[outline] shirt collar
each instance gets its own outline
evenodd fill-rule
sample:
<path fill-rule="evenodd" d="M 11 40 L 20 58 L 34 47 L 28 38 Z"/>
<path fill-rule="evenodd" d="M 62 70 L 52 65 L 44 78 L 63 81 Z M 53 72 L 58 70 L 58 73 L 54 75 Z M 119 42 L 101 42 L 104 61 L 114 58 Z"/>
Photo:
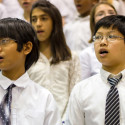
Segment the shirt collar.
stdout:
<path fill-rule="evenodd" d="M 76 16 L 78 17 L 75 18 L 75 22 L 76 20 L 81 21 L 89 21 L 90 17 L 90 15 L 89 15 L 85 17 Z"/>
<path fill-rule="evenodd" d="M 29 83 L 28 80 L 29 82 L 29 77 L 26 71 L 26 73 L 25 73 L 20 77 L 16 80 L 15 81 L 11 80 L 3 75 L 2 76 L 2 72 L 0 72 L 0 86 L 4 89 L 6 89 L 12 84 L 16 85 L 17 87 L 26 88 L 26 87 Z"/>
<path fill-rule="evenodd" d="M 122 77 L 121 81 L 125 79 L 125 69 L 121 71 L 121 72 L 116 75 L 112 74 L 113 73 L 108 72 L 105 70 L 101 68 L 100 72 L 101 74 L 101 78 L 105 81 L 103 82 L 107 83 L 107 78 L 110 77 L 116 77 L 116 78 L 120 76 L 122 73 Z"/>

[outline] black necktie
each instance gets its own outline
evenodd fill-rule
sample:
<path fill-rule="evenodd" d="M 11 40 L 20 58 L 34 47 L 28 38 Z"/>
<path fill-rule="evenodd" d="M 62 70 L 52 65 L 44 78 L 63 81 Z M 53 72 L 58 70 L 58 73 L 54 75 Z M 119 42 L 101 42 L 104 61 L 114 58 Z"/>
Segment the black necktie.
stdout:
<path fill-rule="evenodd" d="M 11 84 L 7 89 L 7 91 L 3 98 L 3 99 L 0 105 L 0 118 L 2 125 L 11 125 L 10 117 L 11 113 L 11 108 L 12 94 L 12 88 L 16 86 L 13 84 Z"/>
<path fill-rule="evenodd" d="M 105 119 L 105 125 L 120 125 L 120 104 L 119 97 L 118 88 L 117 90 L 116 86 L 122 77 L 122 75 L 119 79 L 115 78 L 108 78 L 108 80 L 111 85 L 111 87 L 107 95 L 106 102 Z"/>

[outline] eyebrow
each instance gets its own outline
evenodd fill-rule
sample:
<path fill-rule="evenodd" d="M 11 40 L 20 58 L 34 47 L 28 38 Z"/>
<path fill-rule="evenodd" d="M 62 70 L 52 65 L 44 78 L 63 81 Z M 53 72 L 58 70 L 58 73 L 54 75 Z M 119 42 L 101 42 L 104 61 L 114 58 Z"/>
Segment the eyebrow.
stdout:
<path fill-rule="evenodd" d="M 116 31 L 113 30 L 105 33 L 108 34 Z M 98 33 L 99 34 L 103 34 L 103 32 L 98 32 L 97 30 L 96 35 Z"/>
<path fill-rule="evenodd" d="M 33 15 L 32 18 L 35 17 L 48 17 L 48 15 L 47 14 L 43 14 L 41 15 Z"/>

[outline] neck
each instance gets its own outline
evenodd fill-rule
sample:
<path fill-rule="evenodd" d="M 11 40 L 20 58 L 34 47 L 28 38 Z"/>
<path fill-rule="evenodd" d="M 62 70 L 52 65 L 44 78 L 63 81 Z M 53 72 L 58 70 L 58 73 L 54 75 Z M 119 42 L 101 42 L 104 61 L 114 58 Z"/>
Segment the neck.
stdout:
<path fill-rule="evenodd" d="M 29 23 L 30 21 L 30 12 L 26 11 L 24 11 L 24 15 L 25 21 L 26 19 Z"/>
<path fill-rule="evenodd" d="M 80 17 L 85 18 L 83 17 L 87 17 L 90 13 L 90 11 L 87 12 L 83 14 L 80 14 Z"/>
<path fill-rule="evenodd" d="M 119 73 L 123 70 L 125 69 L 125 63 L 124 65 L 116 66 L 102 66 L 103 69 L 115 75 Z"/>
<path fill-rule="evenodd" d="M 43 41 L 45 42 L 40 42 L 40 52 L 41 52 L 49 59 L 50 59 L 52 55 L 51 52 L 51 48 L 49 40 L 48 42 Z"/>
<path fill-rule="evenodd" d="M 2 74 L 8 78 L 12 80 L 16 80 L 25 73 L 25 68 L 23 69 L 19 68 L 21 69 L 16 70 L 18 69 L 14 70 L 12 70 L 2 71 Z"/>

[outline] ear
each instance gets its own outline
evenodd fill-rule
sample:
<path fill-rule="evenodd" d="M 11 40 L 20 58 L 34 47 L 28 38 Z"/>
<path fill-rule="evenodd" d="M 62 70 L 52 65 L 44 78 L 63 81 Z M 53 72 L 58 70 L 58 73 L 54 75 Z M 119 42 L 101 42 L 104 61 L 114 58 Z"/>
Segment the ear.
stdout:
<path fill-rule="evenodd" d="M 29 41 L 23 45 L 23 50 L 25 55 L 28 55 L 32 50 L 32 46 L 33 48 L 32 42 Z"/>

